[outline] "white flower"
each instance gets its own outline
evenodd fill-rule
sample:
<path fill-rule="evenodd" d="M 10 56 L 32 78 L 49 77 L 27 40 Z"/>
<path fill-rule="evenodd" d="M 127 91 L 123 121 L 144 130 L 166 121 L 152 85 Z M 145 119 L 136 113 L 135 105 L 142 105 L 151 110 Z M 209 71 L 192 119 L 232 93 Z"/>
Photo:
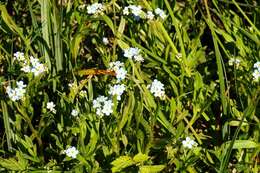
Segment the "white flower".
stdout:
<path fill-rule="evenodd" d="M 125 79 L 127 72 L 124 68 L 124 63 L 120 62 L 121 61 L 115 61 L 117 62 L 113 62 L 109 63 L 109 68 L 110 70 L 114 70 L 115 71 L 117 80 L 120 81 L 124 79 Z"/>
<path fill-rule="evenodd" d="M 31 66 L 32 66 L 30 71 L 36 76 L 41 75 L 39 74 L 46 72 L 44 71 L 48 71 L 47 70 L 46 66 L 40 63 L 39 61 L 40 60 L 31 56 L 30 59 Z"/>
<path fill-rule="evenodd" d="M 46 71 L 47 71 L 47 67 L 39 62 L 39 59 L 35 58 L 32 56 L 30 56 L 29 61 L 25 59 L 24 55 L 25 54 L 21 52 L 17 52 L 14 54 L 15 60 L 19 60 L 21 67 L 22 65 L 21 71 L 23 71 L 27 73 L 31 72 L 34 73 L 35 76 L 37 76 L 42 73 Z"/>
<path fill-rule="evenodd" d="M 123 14 L 125 15 L 129 15 L 130 13 L 131 12 L 134 16 L 139 17 L 141 17 L 142 12 L 143 14 L 142 7 L 140 5 L 136 6 L 137 5 L 130 5 L 126 7 L 123 9 Z"/>
<path fill-rule="evenodd" d="M 87 9 L 87 13 L 90 14 L 95 14 L 95 15 L 103 12 L 104 8 L 102 4 L 98 3 L 94 3 L 94 4 L 88 6 Z"/>
<path fill-rule="evenodd" d="M 154 19 L 154 15 L 152 11 L 148 11 L 146 17 L 148 20 L 153 20 Z"/>
<path fill-rule="evenodd" d="M 126 89 L 124 84 L 117 84 L 115 85 L 110 87 L 109 94 L 113 96 L 116 95 L 117 95 L 117 100 L 121 100 L 121 95 L 124 93 L 125 89 Z"/>
<path fill-rule="evenodd" d="M 31 69 L 29 65 L 25 65 L 20 69 L 23 71 L 27 73 L 31 72 Z"/>
<path fill-rule="evenodd" d="M 103 106 L 102 105 L 101 103 L 105 101 L 106 99 L 107 101 L 107 98 L 103 96 L 101 96 L 97 97 L 97 98 L 93 100 L 93 108 L 98 109 L 99 109 Z M 103 97 L 105 98 L 104 101 L 102 101 L 104 100 L 100 98 Z"/>
<path fill-rule="evenodd" d="M 134 60 L 139 62 L 143 62 L 144 60 L 140 53 L 140 49 L 132 47 L 122 50 L 124 51 L 124 56 L 130 59 L 134 59 Z"/>
<path fill-rule="evenodd" d="M 75 117 L 78 116 L 79 112 L 75 109 L 73 109 L 71 113 L 71 115 Z"/>
<path fill-rule="evenodd" d="M 77 82 L 75 81 L 73 82 L 68 84 L 68 85 L 70 89 L 77 88 Z"/>
<path fill-rule="evenodd" d="M 9 85 L 6 89 L 6 92 L 12 101 L 16 101 L 20 99 L 19 98 L 16 93 L 15 90 L 13 90 Z"/>
<path fill-rule="evenodd" d="M 164 84 L 161 83 L 161 82 L 156 79 L 151 83 L 153 84 L 149 85 L 148 84 L 148 88 L 152 94 L 156 97 L 160 97 L 158 98 L 163 99 L 165 98 L 165 93 Z"/>
<path fill-rule="evenodd" d="M 166 13 L 165 15 L 164 11 L 159 8 L 156 8 L 155 10 L 155 14 L 156 14 L 162 18 L 163 19 L 167 18 L 166 17 Z"/>
<path fill-rule="evenodd" d="M 116 62 L 110 62 L 109 65 L 109 69 L 116 71 L 120 69 L 122 67 L 124 67 L 124 63 L 123 63 L 119 61 L 114 61 Z"/>
<path fill-rule="evenodd" d="M 125 79 L 127 72 L 124 68 L 119 68 L 116 72 L 116 77 L 118 81 L 120 81 L 124 79 Z"/>
<path fill-rule="evenodd" d="M 19 52 L 19 51 L 15 53 L 14 54 L 14 59 L 20 62 L 26 61 L 25 60 L 24 53 L 23 52 Z"/>
<path fill-rule="evenodd" d="M 255 63 L 253 67 L 254 67 L 254 71 L 253 74 L 252 74 L 255 81 L 259 81 L 260 75 L 260 61 L 259 61 Z"/>
<path fill-rule="evenodd" d="M 241 60 L 233 58 L 231 58 L 228 63 L 230 65 L 228 66 L 233 66 L 235 64 L 237 66 L 240 64 Z"/>
<path fill-rule="evenodd" d="M 197 146 L 197 143 L 189 137 L 186 137 L 186 139 L 182 141 L 182 143 L 185 148 L 189 148 L 190 150 L 193 146 Z"/>
<path fill-rule="evenodd" d="M 109 115 L 113 112 L 113 103 L 111 99 L 110 101 L 107 97 L 103 96 L 101 96 L 97 97 L 94 101 L 93 99 L 93 108 L 97 109 L 96 110 L 96 114 L 100 116 L 103 116 L 104 114 L 108 116 Z"/>
<path fill-rule="evenodd" d="M 125 7 L 123 10 L 123 14 L 125 15 L 129 15 L 129 7 Z"/>
<path fill-rule="evenodd" d="M 132 10 L 131 11 L 135 16 L 140 17 L 140 16 L 142 12 L 142 7 L 138 5 L 139 6 L 131 5 L 128 7 Z"/>
<path fill-rule="evenodd" d="M 105 45 L 109 44 L 109 41 L 107 37 L 103 37 L 103 39 L 102 40 Z"/>
<path fill-rule="evenodd" d="M 35 76 L 37 76 L 45 72 L 46 70 L 47 72 L 47 70 L 46 66 L 40 63 L 36 64 L 31 70 L 32 74 L 33 72 Z"/>
<path fill-rule="evenodd" d="M 56 106 L 52 101 L 50 102 L 48 102 L 47 105 L 47 109 L 54 113 L 55 115 L 56 113 L 55 105 Z"/>
<path fill-rule="evenodd" d="M 132 47 L 122 50 L 124 51 L 124 56 L 131 59 L 135 56 L 139 54 L 140 53 L 140 49 Z"/>
<path fill-rule="evenodd" d="M 104 102 L 108 100 L 108 98 L 104 96 L 99 96 L 96 100 L 99 102 Z"/>
<path fill-rule="evenodd" d="M 259 61 L 254 64 L 254 68 L 257 68 L 260 72 L 260 61 Z"/>
<path fill-rule="evenodd" d="M 24 59 L 24 60 L 25 61 L 21 62 L 21 66 L 22 66 L 21 70 L 27 73 L 31 72 L 34 73 L 34 76 L 37 76 L 47 71 L 47 67 L 43 64 L 42 65 L 39 61 L 39 59 L 35 58 L 32 56 L 30 56 L 30 61 L 28 61 Z"/>
<path fill-rule="evenodd" d="M 82 90 L 79 92 L 79 96 L 82 97 L 86 97 L 87 95 L 87 91 L 86 90 Z"/>
<path fill-rule="evenodd" d="M 96 98 L 94 101 L 93 99 L 93 108 L 97 109 L 96 108 L 98 109 L 102 106 L 100 100 L 99 102 Z"/>
<path fill-rule="evenodd" d="M 24 96 L 26 92 L 26 90 L 22 88 L 15 88 L 15 92 L 18 99 L 18 100 Z"/>
<path fill-rule="evenodd" d="M 105 101 L 103 106 L 102 113 L 106 115 L 107 116 L 109 116 L 113 111 L 113 104 L 112 100 L 109 100 Z"/>
<path fill-rule="evenodd" d="M 65 153 L 67 156 L 75 159 L 77 156 L 77 154 L 80 152 L 73 146 L 71 147 L 69 147 L 69 148 L 65 150 Z"/>
<path fill-rule="evenodd" d="M 6 91 L 6 92 L 12 101 L 16 101 L 22 99 L 24 96 L 26 92 L 26 91 L 25 87 L 28 86 L 24 84 L 23 81 L 18 81 L 17 83 L 16 81 L 17 87 L 13 89 L 9 86 L 7 86 Z"/>
<path fill-rule="evenodd" d="M 18 88 L 24 88 L 28 85 L 25 85 L 23 81 L 19 81 L 17 82 L 16 83 Z"/>
<path fill-rule="evenodd" d="M 38 59 L 33 57 L 34 56 L 30 56 L 30 62 L 32 66 L 37 66 L 39 64 L 39 60 Z"/>
<path fill-rule="evenodd" d="M 135 61 L 139 62 L 143 62 L 144 60 L 144 58 L 139 54 L 140 55 L 135 55 L 134 58 Z"/>

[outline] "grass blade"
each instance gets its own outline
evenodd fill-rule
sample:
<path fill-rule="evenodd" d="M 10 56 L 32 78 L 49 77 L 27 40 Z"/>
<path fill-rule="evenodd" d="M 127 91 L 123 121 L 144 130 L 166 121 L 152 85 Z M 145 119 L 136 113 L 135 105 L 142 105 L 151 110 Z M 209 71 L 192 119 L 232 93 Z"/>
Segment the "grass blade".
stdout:
<path fill-rule="evenodd" d="M 9 151 L 12 147 L 11 141 L 12 137 L 12 131 L 10 127 L 10 124 L 8 112 L 6 103 L 2 100 L 1 103 L 2 110 L 4 123 L 6 137 L 7 139 L 7 144 Z"/>
<path fill-rule="evenodd" d="M 50 10 L 50 5 L 48 0 L 40 0 L 41 8 L 41 19 L 42 31 L 43 39 L 46 43 L 46 46 L 50 47 L 50 39 L 49 30 L 50 24 L 50 20 L 49 13 L 50 15 L 49 8 Z M 47 51 L 47 48 L 43 48 L 44 50 L 44 55 L 46 63 L 47 61 L 48 69 L 51 70 L 51 63 L 49 55 Z"/>

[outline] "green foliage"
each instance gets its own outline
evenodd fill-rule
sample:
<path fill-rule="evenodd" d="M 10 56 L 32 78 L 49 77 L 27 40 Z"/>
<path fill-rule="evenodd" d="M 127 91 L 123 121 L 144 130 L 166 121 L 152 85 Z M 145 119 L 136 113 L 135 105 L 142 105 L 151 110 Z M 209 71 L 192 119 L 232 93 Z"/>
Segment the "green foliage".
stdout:
<path fill-rule="evenodd" d="M 7 172 L 62 172 L 66 171 L 79 172 L 138 172 L 142 173 L 169 172 L 195 173 L 200 172 L 259 172 L 260 131 L 259 116 L 260 81 L 255 72 L 260 69 L 257 65 L 260 60 L 260 7 L 258 2 L 252 0 L 246 1 L 188 0 L 184 1 L 166 0 L 99 1 L 104 6 L 95 14 L 90 14 L 89 7 L 97 1 L 86 2 L 79 0 L 72 1 L 68 0 L 52 1 L 46 0 L 12 1 L 8 0 L 0 3 L 0 94 L 1 101 L 0 112 L 0 170 Z M 94 104 L 99 96 L 107 96 L 113 107 L 99 115 L 99 108 L 103 103 Z M 109 66 L 116 61 L 123 62 L 127 77 L 122 80 L 117 79 L 117 71 Z M 144 60 L 137 62 L 135 57 L 127 58 L 125 54 L 127 48 L 138 48 L 139 54 Z M 163 91 L 159 97 L 151 89 L 155 79 L 163 84 Z M 111 86 L 120 85 L 126 87 L 121 97 L 111 94 Z M 41 63 L 38 67 L 26 72 L 25 66 Z M 15 52 L 23 52 L 23 63 L 16 58 Z M 26 89 L 19 88 L 18 81 L 23 81 Z M 10 89 L 18 88 L 12 99 Z M 148 10 L 153 13 L 154 19 L 148 19 Z M 138 15 L 138 7 L 128 5 L 140 5 L 142 10 Z M 43 72 L 36 74 L 36 68 L 42 68 Z M 166 16 L 159 13 L 157 8 L 162 9 Z M 118 87 L 114 92 L 120 92 Z M 24 96 L 19 99 L 19 93 Z"/>

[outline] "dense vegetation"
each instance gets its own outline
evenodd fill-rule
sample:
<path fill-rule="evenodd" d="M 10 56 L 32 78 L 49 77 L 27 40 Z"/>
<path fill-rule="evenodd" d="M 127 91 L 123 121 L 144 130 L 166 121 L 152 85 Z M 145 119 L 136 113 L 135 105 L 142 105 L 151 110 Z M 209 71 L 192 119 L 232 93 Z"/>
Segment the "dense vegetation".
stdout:
<path fill-rule="evenodd" d="M 259 163 L 260 141 L 259 103 L 260 93 L 260 3 L 253 0 L 116 0 L 107 1 L 61 0 L 57 1 L 43 0 L 7 0 L 0 3 L 0 94 L 1 101 L 0 110 L 0 170 L 4 172 L 62 172 L 66 171 L 77 172 L 134 172 L 146 173 L 165 172 L 187 172 L 191 173 L 202 172 L 249 172 L 258 173 L 260 169 Z"/>

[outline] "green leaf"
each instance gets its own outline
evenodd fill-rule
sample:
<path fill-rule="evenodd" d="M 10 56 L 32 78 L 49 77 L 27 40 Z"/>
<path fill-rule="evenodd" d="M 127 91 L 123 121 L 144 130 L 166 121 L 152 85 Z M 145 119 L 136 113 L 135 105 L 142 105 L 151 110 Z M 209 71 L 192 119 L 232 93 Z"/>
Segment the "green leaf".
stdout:
<path fill-rule="evenodd" d="M 173 126 L 167 119 L 161 110 L 160 111 L 159 109 L 157 118 L 160 123 L 170 132 L 175 135 L 175 130 Z"/>
<path fill-rule="evenodd" d="M 114 34 L 115 32 L 114 25 L 112 20 L 106 15 L 102 15 L 102 18 L 106 23 L 112 31 Z"/>
<path fill-rule="evenodd" d="M 16 25 L 16 24 L 12 19 L 8 13 L 4 5 L 0 5 L 1 17 L 7 25 L 13 32 L 18 34 L 24 38 L 22 33 L 22 29 Z"/>
<path fill-rule="evenodd" d="M 44 46 L 45 44 L 42 44 L 42 47 L 44 51 L 44 56 L 46 63 L 47 61 L 48 69 L 51 70 L 51 63 L 49 55 L 47 51 L 50 47 L 51 32 L 49 31 L 51 23 L 50 14 L 50 4 L 48 0 L 39 0 L 39 2 L 41 6 L 41 18 L 42 32 L 43 40 L 46 42 L 46 46 Z"/>
<path fill-rule="evenodd" d="M 76 34 L 76 35 L 72 40 L 71 48 L 72 52 L 72 58 L 75 60 L 78 55 L 79 49 L 80 48 L 80 44 L 84 37 L 82 34 Z"/>
<path fill-rule="evenodd" d="M 220 29 L 216 29 L 215 31 L 219 34 L 222 35 L 227 42 L 234 42 L 234 41 L 233 37 L 224 31 Z"/>
<path fill-rule="evenodd" d="M 157 173 L 161 171 L 165 168 L 165 165 L 155 165 L 151 166 L 141 166 L 140 169 L 140 173 Z"/>
<path fill-rule="evenodd" d="M 2 114 L 3 112 L 4 127 L 6 136 L 8 149 L 11 149 L 12 147 L 11 141 L 12 137 L 12 130 L 10 126 L 10 123 L 8 111 L 6 103 L 2 100 L 1 99 Z"/>
<path fill-rule="evenodd" d="M 133 92 L 129 92 L 129 96 L 127 105 L 124 108 L 123 114 L 122 116 L 122 120 L 120 122 L 119 127 L 119 131 L 121 131 L 121 130 L 125 125 L 129 117 L 132 113 L 134 108 L 134 97 Z"/>
<path fill-rule="evenodd" d="M 118 28 L 118 33 L 117 37 L 120 38 L 123 33 L 125 28 L 126 21 L 123 16 L 122 18 L 121 16 L 121 20 Z"/>
<path fill-rule="evenodd" d="M 88 149 L 89 147 L 88 151 L 88 155 L 92 155 L 95 150 L 97 146 L 96 145 L 98 140 L 98 136 L 95 130 L 94 129 L 93 127 L 91 130 L 91 132 L 90 141 L 88 145 Z"/>
<path fill-rule="evenodd" d="M 139 163 L 140 162 L 144 162 L 148 160 L 149 158 L 150 157 L 145 154 L 139 153 L 133 157 L 134 162 Z"/>
<path fill-rule="evenodd" d="M 121 156 L 115 160 L 111 163 L 113 165 L 112 170 L 113 173 L 116 172 L 118 172 L 127 167 L 134 165 L 135 163 L 131 157 L 127 156 Z"/>
<path fill-rule="evenodd" d="M 234 142 L 233 149 L 240 149 L 253 148 L 260 147 L 260 145 L 253 141 L 247 140 L 235 140 Z M 227 142 L 225 143 L 228 144 L 231 142 L 229 141 Z"/>
<path fill-rule="evenodd" d="M 28 161 L 24 159 L 20 152 L 18 152 L 17 154 L 16 152 L 17 160 L 13 158 L 6 159 L 0 158 L 0 165 L 5 168 L 9 170 L 18 171 L 22 171 L 26 169 L 27 167 Z"/>

